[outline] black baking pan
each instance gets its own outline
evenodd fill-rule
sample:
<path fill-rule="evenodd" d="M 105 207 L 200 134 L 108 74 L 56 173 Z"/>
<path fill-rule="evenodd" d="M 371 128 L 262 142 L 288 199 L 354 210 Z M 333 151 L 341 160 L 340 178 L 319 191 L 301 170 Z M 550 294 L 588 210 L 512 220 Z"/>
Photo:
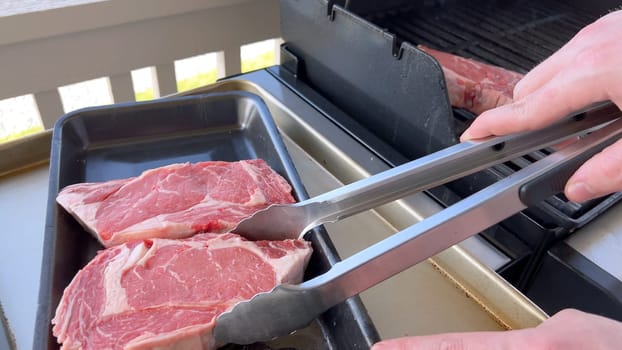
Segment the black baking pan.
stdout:
<path fill-rule="evenodd" d="M 34 339 L 34 349 L 59 349 L 58 345 L 51 332 L 51 320 L 64 290 L 78 270 L 88 263 L 102 246 L 54 201 L 59 190 L 68 185 L 83 182 L 95 182 L 136 176 L 145 170 L 174 163 L 214 160 L 233 161 L 244 159 L 261 158 L 291 183 L 296 200 L 307 199 L 306 192 L 267 108 L 258 96 L 245 92 L 229 92 L 169 98 L 149 102 L 127 103 L 82 109 L 65 115 L 59 119 L 54 128 L 50 162 L 50 180 L 39 301 Z M 379 337 L 359 299 L 353 298 L 328 311 L 310 327 L 271 343 L 243 347 L 229 345 L 227 349 L 251 348 L 256 349 L 286 348 L 291 349 L 367 349 Z M 314 251 L 306 272 L 306 278 L 322 273 L 339 260 L 336 251 L 324 229 L 319 229 L 306 236 L 312 243 Z"/>

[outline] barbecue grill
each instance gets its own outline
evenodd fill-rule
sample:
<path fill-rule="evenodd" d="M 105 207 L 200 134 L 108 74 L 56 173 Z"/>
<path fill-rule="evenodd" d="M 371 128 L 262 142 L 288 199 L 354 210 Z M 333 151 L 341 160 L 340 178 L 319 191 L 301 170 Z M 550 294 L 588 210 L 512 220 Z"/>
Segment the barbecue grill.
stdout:
<path fill-rule="evenodd" d="M 475 117 L 471 112 L 449 107 L 441 69 L 434 60 L 416 48 L 419 44 L 524 73 L 560 48 L 582 28 L 618 5 L 614 2 L 511 1 L 507 2 L 490 0 L 478 1 L 325 1 L 282 1 L 281 13 L 283 44 L 281 65 L 269 70 L 279 79 L 325 113 L 326 117 L 355 137 L 391 167 L 456 143 L 459 135 Z M 619 282 L 605 286 L 576 276 L 581 272 L 572 272 L 563 256 L 568 256 L 567 247 L 561 242 L 619 201 L 620 193 L 581 204 L 570 202 L 561 194 L 550 197 L 540 204 L 510 218 L 479 235 L 508 258 L 508 262 L 496 268 L 497 272 L 537 302 L 546 312 L 553 313 L 564 307 L 576 307 L 622 319 L 621 294 L 615 292 Z M 449 205 L 551 153 L 551 148 L 538 151 L 427 192 L 442 205 Z M 559 294 L 544 292 L 569 283 L 586 289 L 580 298 L 573 297 L 561 302 Z M 542 274 L 556 276 L 557 287 L 538 285 L 548 280 Z M 569 273 L 566 281 L 556 272 L 556 268 Z"/>

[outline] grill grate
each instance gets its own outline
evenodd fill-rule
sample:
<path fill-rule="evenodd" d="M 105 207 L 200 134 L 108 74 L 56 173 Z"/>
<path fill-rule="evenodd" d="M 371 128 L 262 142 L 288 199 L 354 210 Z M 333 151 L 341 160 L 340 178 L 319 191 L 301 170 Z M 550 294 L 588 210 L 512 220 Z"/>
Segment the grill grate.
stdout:
<path fill-rule="evenodd" d="M 500 6 L 499 1 L 459 1 L 447 6 L 430 6 L 422 8 L 411 7 L 369 16 L 368 20 L 397 35 L 399 41 L 406 41 L 416 44 L 421 44 L 466 57 L 473 58 L 518 72 L 525 73 L 558 49 L 578 32 L 583 27 L 598 18 L 561 2 L 555 1 L 522 1 Z"/>

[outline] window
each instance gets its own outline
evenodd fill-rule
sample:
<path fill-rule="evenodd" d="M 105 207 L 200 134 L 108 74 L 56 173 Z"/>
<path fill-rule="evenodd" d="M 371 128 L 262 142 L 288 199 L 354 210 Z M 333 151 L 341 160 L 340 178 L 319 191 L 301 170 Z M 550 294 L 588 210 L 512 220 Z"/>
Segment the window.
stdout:
<path fill-rule="evenodd" d="M 7 142 L 37 132 L 45 130 L 33 95 L 29 94 L 7 99 L 0 100 L 0 143 Z"/>
<path fill-rule="evenodd" d="M 217 80 L 217 53 L 210 53 L 174 61 L 177 84 L 177 91 L 184 91 L 213 83 Z"/>
<path fill-rule="evenodd" d="M 64 86 L 58 88 L 60 94 L 64 112 L 67 113 L 85 107 L 105 105 L 113 103 L 113 97 L 111 91 L 109 79 L 104 77 Z"/>
<path fill-rule="evenodd" d="M 278 57 L 277 57 L 279 48 L 282 41 L 281 39 L 270 39 L 241 46 L 241 70 L 243 73 L 263 68 L 277 64 Z"/>

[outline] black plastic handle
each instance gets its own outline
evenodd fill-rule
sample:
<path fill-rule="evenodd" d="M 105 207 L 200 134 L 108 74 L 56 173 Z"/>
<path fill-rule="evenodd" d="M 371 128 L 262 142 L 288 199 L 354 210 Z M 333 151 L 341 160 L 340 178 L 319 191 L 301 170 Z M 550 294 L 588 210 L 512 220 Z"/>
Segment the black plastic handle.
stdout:
<path fill-rule="evenodd" d="M 582 164 L 594 155 L 600 152 L 607 145 L 602 145 L 602 147 L 595 147 L 571 159 L 569 159 L 553 169 L 520 187 L 519 192 L 519 199 L 528 207 L 533 206 L 538 204 L 550 196 L 563 192 L 567 182 L 574 173 Z"/>
<path fill-rule="evenodd" d="M 519 192 L 519 197 L 522 203 L 529 207 L 538 204 L 550 196 L 563 192 L 567 182 L 577 169 L 586 161 L 609 145 L 611 145 L 619 139 L 619 132 L 615 132 L 606 137 L 609 130 L 604 128 L 591 134 L 587 134 L 584 139 L 580 140 L 575 144 L 568 146 L 568 148 L 589 140 L 595 140 L 595 136 L 602 135 L 602 140 L 579 154 L 567 159 L 562 160 L 559 165 L 549 171 L 520 187 Z M 620 118 L 620 108 L 610 101 L 603 101 L 588 106 L 583 110 L 574 115 L 574 119 L 579 120 L 606 115 L 615 116 L 615 118 Z M 620 130 L 620 122 L 616 121 L 605 128 L 611 128 L 611 132 Z"/>

